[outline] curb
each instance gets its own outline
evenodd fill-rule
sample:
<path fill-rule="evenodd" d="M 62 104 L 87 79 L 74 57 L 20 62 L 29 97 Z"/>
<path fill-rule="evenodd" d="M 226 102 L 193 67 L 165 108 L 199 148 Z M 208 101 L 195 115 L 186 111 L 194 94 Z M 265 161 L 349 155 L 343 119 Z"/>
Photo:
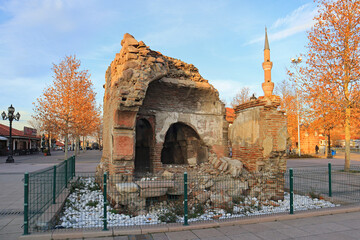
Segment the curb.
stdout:
<path fill-rule="evenodd" d="M 295 219 L 315 217 L 321 216 L 347 213 L 360 211 L 360 206 L 355 206 L 351 207 L 342 207 L 335 209 L 323 210 L 325 211 L 298 212 L 294 214 L 283 214 L 240 219 L 232 219 L 217 221 L 210 221 L 199 223 L 195 222 L 188 226 L 178 225 L 173 225 L 169 224 L 156 226 L 140 226 L 124 229 L 111 228 L 109 231 L 89 231 L 83 230 L 79 231 L 59 232 L 53 232 L 45 234 L 39 234 L 23 235 L 18 239 L 25 240 L 45 240 L 56 239 L 93 238 L 117 236 L 132 235 L 148 234 L 166 232 L 171 232 L 187 230 L 222 227 L 227 226 L 251 224 L 268 222 L 279 221 L 283 221 Z"/>

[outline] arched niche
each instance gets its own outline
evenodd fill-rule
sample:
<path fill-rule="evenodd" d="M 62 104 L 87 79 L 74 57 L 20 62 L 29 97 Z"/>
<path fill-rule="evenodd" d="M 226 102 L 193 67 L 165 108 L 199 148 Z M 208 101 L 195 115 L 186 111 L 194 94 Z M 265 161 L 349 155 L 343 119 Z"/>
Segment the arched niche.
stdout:
<path fill-rule="evenodd" d="M 153 132 L 151 125 L 146 119 L 141 118 L 136 121 L 136 133 L 135 156 L 135 173 L 143 173 L 150 172 L 151 170 L 151 157 L 150 151 L 152 146 Z"/>
<path fill-rule="evenodd" d="M 208 155 L 208 149 L 194 129 L 187 125 L 180 122 L 178 122 L 171 125 L 167 131 L 161 154 L 161 162 L 164 164 L 186 164 L 195 165 L 207 161 Z"/>

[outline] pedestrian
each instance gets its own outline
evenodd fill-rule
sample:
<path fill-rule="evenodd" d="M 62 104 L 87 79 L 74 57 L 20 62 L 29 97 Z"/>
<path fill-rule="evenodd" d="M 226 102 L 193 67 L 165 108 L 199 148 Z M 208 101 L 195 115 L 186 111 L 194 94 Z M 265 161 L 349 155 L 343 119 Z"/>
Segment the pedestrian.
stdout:
<path fill-rule="evenodd" d="M 318 154 L 319 150 L 319 148 L 317 144 L 315 147 L 316 154 Z"/>

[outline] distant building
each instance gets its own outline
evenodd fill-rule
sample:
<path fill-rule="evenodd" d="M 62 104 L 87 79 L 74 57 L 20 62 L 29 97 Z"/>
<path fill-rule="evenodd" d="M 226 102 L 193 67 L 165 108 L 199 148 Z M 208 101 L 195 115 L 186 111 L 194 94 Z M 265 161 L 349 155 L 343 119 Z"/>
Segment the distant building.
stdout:
<path fill-rule="evenodd" d="M 30 154 L 38 151 L 40 145 L 41 137 L 37 135 L 37 130 L 32 128 L 24 127 L 24 130 L 22 131 L 12 128 L 13 153 L 16 155 L 19 154 Z M 9 140 L 10 136 L 9 131 L 9 126 L 4 125 L 0 123 L 0 155 L 7 155 L 9 151 Z"/>

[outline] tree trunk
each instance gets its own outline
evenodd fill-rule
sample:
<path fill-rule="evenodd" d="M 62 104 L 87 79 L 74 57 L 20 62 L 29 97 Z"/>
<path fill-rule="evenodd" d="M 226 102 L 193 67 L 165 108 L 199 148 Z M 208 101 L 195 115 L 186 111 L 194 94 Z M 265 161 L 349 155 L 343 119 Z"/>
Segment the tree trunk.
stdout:
<path fill-rule="evenodd" d="M 86 152 L 87 144 L 85 144 L 85 138 L 83 135 L 83 152 Z"/>
<path fill-rule="evenodd" d="M 330 133 L 330 129 L 328 132 L 327 138 L 328 136 L 327 145 L 327 158 L 333 158 L 331 150 L 331 144 Z"/>
<path fill-rule="evenodd" d="M 76 157 L 78 154 L 78 146 L 79 148 L 78 143 L 77 137 L 74 138 L 75 143 L 74 148 L 74 153 Z"/>
<path fill-rule="evenodd" d="M 351 110 L 349 106 L 348 105 L 346 109 L 345 124 L 345 160 L 344 171 L 349 171 L 350 167 L 350 140 L 351 136 L 350 129 L 350 112 Z"/>
<path fill-rule="evenodd" d="M 76 151 L 78 156 L 80 153 L 80 137 L 78 136 L 76 138 L 77 146 L 77 150 Z"/>
<path fill-rule="evenodd" d="M 66 133 L 65 138 L 65 147 L 64 145 L 65 151 L 65 160 L 68 159 L 68 136 Z"/>

